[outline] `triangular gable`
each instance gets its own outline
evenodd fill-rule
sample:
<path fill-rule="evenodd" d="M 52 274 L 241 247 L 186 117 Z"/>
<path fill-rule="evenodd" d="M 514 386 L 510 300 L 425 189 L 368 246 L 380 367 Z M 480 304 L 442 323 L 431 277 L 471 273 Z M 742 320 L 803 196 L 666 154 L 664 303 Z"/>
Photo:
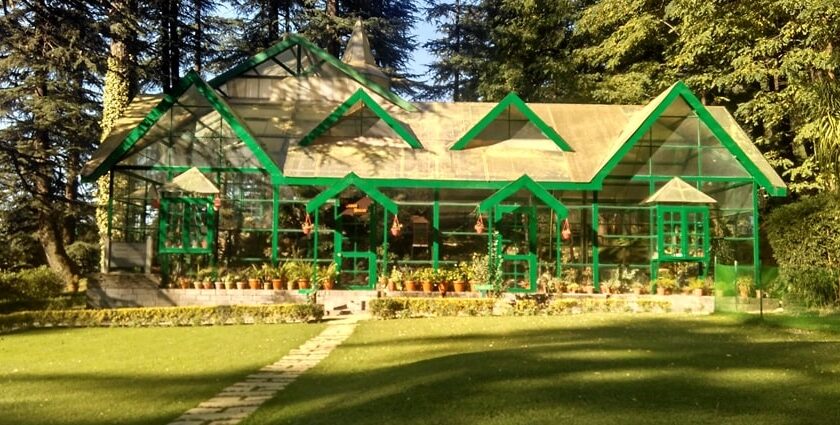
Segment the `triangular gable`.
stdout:
<path fill-rule="evenodd" d="M 520 178 L 504 187 L 480 203 L 477 210 L 481 213 L 485 213 L 522 189 L 526 189 L 550 208 L 555 211 L 560 218 L 564 218 L 568 216 L 568 212 L 567 208 L 544 188 L 528 176 L 523 174 Z"/>
<path fill-rule="evenodd" d="M 678 177 L 674 177 L 653 194 L 642 202 L 644 204 L 663 203 L 678 204 L 705 204 L 718 203 L 715 199 L 699 190 Z"/>
<path fill-rule="evenodd" d="M 358 89 L 355 93 L 331 113 L 298 143 L 301 146 L 308 146 L 316 139 L 327 131 L 343 117 L 353 110 L 356 105 L 366 107 L 387 124 L 397 135 L 408 143 L 408 145 L 415 149 L 422 149 L 423 147 L 414 134 L 407 129 L 397 120 L 390 115 L 378 104 L 362 89 Z"/>
<path fill-rule="evenodd" d="M 668 108 L 681 98 L 715 137 L 741 164 L 756 181 L 761 186 L 770 194 L 774 196 L 785 196 L 786 188 L 773 185 L 770 180 L 750 158 L 746 153 L 713 117 L 709 111 L 681 80 L 658 96 L 636 114 L 619 137 L 618 142 L 619 149 L 607 159 L 591 182 L 602 184 L 604 180 L 639 140 L 643 138 Z"/>
<path fill-rule="evenodd" d="M 408 111 L 418 111 L 415 106 L 389 90 L 371 81 L 349 65 L 344 63 L 303 37 L 293 34 L 288 34 L 284 40 L 265 50 L 253 56 L 244 62 L 214 78 L 207 83 L 212 87 L 216 88 L 268 61 L 284 51 L 296 46 L 305 49 L 323 61 L 331 65 L 366 88 L 401 108 Z"/>
<path fill-rule="evenodd" d="M 572 148 L 568 144 L 558 133 L 535 113 L 515 92 L 511 92 L 500 102 L 474 126 L 449 148 L 452 150 L 462 150 L 468 147 L 469 143 L 478 136 L 508 108 L 515 108 L 520 112 L 534 125 L 541 131 L 543 135 L 556 144 L 561 150 L 571 152 Z"/>
<path fill-rule="evenodd" d="M 175 177 L 169 182 L 162 186 L 161 192 L 173 191 L 174 192 L 187 192 L 205 194 L 218 194 L 219 190 L 213 182 L 208 179 L 198 168 L 194 167 Z"/>
<path fill-rule="evenodd" d="M 171 93 L 164 96 L 163 100 L 149 112 L 140 124 L 132 130 L 122 142 L 112 150 L 107 155 L 91 172 L 83 177 L 84 181 L 92 181 L 104 174 L 123 158 L 170 109 L 177 103 L 178 99 L 190 88 L 194 86 L 197 90 L 230 127 L 234 133 L 251 151 L 262 166 L 272 177 L 273 182 L 279 181 L 282 176 L 282 172 L 264 151 L 256 139 L 227 103 L 215 93 L 213 89 L 204 82 L 196 72 L 191 70 L 181 79 L 176 87 Z"/>
<path fill-rule="evenodd" d="M 334 184 L 311 200 L 306 205 L 306 212 L 310 213 L 315 211 L 331 199 L 335 197 L 348 188 L 352 186 L 357 188 L 375 201 L 389 212 L 396 215 L 398 210 L 397 204 L 380 191 L 374 185 L 352 172 Z"/>

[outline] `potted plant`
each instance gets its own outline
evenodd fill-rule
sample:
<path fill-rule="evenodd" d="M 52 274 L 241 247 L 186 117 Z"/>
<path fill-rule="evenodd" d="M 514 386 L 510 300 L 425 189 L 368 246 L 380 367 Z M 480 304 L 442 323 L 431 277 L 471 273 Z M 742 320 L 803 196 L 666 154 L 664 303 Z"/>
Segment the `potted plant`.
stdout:
<path fill-rule="evenodd" d="M 331 262 L 330 264 L 319 269 L 318 276 L 320 282 L 322 287 L 326 290 L 330 290 L 334 289 L 336 279 L 338 275 L 337 265 L 335 262 Z"/>
<path fill-rule="evenodd" d="M 431 293 L 433 288 L 433 282 L 436 276 L 436 271 L 432 268 L 428 267 L 420 270 L 418 274 L 418 279 L 420 280 L 424 293 Z"/>
<path fill-rule="evenodd" d="M 226 273 L 223 277 L 223 283 L 226 290 L 230 290 L 234 289 L 235 285 L 235 283 L 237 279 L 235 275 L 231 273 Z"/>
<path fill-rule="evenodd" d="M 418 278 L 417 274 L 418 274 L 416 270 L 410 269 L 406 269 L 403 273 L 403 282 L 405 291 L 413 292 L 417 290 L 416 283 Z"/>
<path fill-rule="evenodd" d="M 481 285 L 489 283 L 489 262 L 487 255 L 481 255 L 477 253 L 473 253 L 471 261 L 469 264 L 467 272 L 467 282 L 469 286 L 469 291 L 474 293 L 476 285 Z"/>
<path fill-rule="evenodd" d="M 467 285 L 466 281 L 466 277 L 468 273 L 469 266 L 466 262 L 462 262 L 458 264 L 457 268 L 453 269 L 451 279 L 452 279 L 453 289 L 456 293 L 461 293 L 466 291 Z"/>
<path fill-rule="evenodd" d="M 696 296 L 700 296 L 704 295 L 705 288 L 706 286 L 704 281 L 700 278 L 696 278 L 689 282 L 688 287 L 691 291 L 692 294 Z"/>
<path fill-rule="evenodd" d="M 748 298 L 749 294 L 754 288 L 753 279 L 748 277 L 741 277 L 736 280 L 736 286 L 739 292 L 740 298 Z"/>
<path fill-rule="evenodd" d="M 616 278 L 611 278 L 601 283 L 600 288 L 602 293 L 607 294 L 617 294 L 622 283 Z"/>
<path fill-rule="evenodd" d="M 437 289 L 441 294 L 445 294 L 447 291 L 451 276 L 450 271 L 443 268 L 439 268 L 435 274 L 435 279 L 434 279 L 437 284 Z"/>
<path fill-rule="evenodd" d="M 635 295 L 639 295 L 643 294 L 645 287 L 646 286 L 642 283 L 637 281 L 631 284 L 631 288 L 632 290 Z"/>
<path fill-rule="evenodd" d="M 299 263 L 298 272 L 298 276 L 297 281 L 299 289 L 308 289 L 310 285 L 313 276 L 316 269 L 316 265 L 311 265 L 304 263 Z"/>
<path fill-rule="evenodd" d="M 299 269 L 301 268 L 301 264 L 296 261 L 290 261 L 285 263 L 282 267 L 282 272 L 285 277 L 286 287 L 287 291 L 291 291 L 297 288 L 297 283 L 299 275 Z"/>
<path fill-rule="evenodd" d="M 196 275 L 196 280 L 201 282 L 201 288 L 206 289 L 210 289 L 213 287 L 211 278 L 212 278 L 213 271 L 212 268 L 202 268 L 197 270 Z"/>
<path fill-rule="evenodd" d="M 247 279 L 248 285 L 250 289 L 255 290 L 259 288 L 260 284 L 260 280 L 262 275 L 262 271 L 255 265 L 251 265 L 247 271 Z"/>
<path fill-rule="evenodd" d="M 577 293 L 581 291 L 581 285 L 575 282 L 571 282 L 566 284 L 566 288 L 569 294 L 570 293 Z"/>
<path fill-rule="evenodd" d="M 397 266 L 393 266 L 391 270 L 391 274 L 389 276 L 388 280 L 387 289 L 389 292 L 393 292 L 402 287 L 402 283 L 404 278 L 404 274 Z"/>
<path fill-rule="evenodd" d="M 662 276 L 657 278 L 654 282 L 656 286 L 657 295 L 670 295 L 677 286 L 676 280 L 670 277 L 666 277 Z"/>
<path fill-rule="evenodd" d="M 278 266 L 270 268 L 269 278 L 271 282 L 271 286 L 273 290 L 283 290 L 283 281 L 285 269 L 284 269 L 283 265 L 278 265 Z"/>
<path fill-rule="evenodd" d="M 247 279 L 246 274 L 247 276 L 247 270 L 243 269 L 241 269 L 236 275 L 236 286 L 238 290 L 243 290 L 245 289 L 247 284 L 245 279 Z"/>
<path fill-rule="evenodd" d="M 582 272 L 582 277 L 583 283 L 582 287 L 584 293 L 589 294 L 593 294 L 594 292 L 593 276 L 593 272 L 590 267 L 586 267 Z"/>

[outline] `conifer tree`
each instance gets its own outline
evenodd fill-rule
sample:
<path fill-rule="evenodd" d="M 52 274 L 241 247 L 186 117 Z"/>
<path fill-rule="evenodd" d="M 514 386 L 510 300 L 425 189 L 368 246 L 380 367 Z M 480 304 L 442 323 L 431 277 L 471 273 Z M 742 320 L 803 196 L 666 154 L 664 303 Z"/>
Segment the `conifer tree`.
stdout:
<path fill-rule="evenodd" d="M 5 177 L 0 183 L 18 192 L 19 212 L 32 215 L 30 227 L 18 231 L 32 231 L 43 250 L 48 264 L 70 284 L 78 282 L 78 270 L 65 252 L 64 216 L 77 213 L 79 197 L 77 176 L 70 169 L 76 170 L 91 150 L 98 135 L 98 107 L 92 87 L 99 86 L 98 74 L 104 49 L 95 17 L 97 12 L 93 5 L 85 1 L 31 0 L 4 4 L 0 22 L 0 77 L 0 149 L 0 166 Z"/>

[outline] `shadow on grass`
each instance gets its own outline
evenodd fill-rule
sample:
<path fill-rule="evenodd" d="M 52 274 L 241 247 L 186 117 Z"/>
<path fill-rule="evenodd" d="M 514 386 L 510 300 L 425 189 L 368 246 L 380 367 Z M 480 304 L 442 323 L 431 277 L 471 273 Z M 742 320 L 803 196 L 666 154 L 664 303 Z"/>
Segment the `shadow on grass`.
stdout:
<path fill-rule="evenodd" d="M 62 373 L 55 375 L 20 373 L 13 374 L 16 384 L 34 389 L 43 386 L 53 389 L 66 389 L 68 393 L 54 392 L 40 392 L 16 395 L 11 402 L 0 401 L 0 424 L 37 425 L 55 423 L 81 425 L 109 423 L 117 420 L 121 424 L 135 425 L 146 424 L 166 424 L 202 401 L 213 396 L 224 386 L 237 382 L 254 370 L 248 368 L 198 375 L 132 374 L 131 365 L 126 363 L 126 374 L 104 374 Z M 62 404 L 63 409 L 55 411 L 44 411 L 45 402 Z M 138 398 L 143 400 L 142 406 L 135 405 Z M 38 416 L 27 415 L 33 412 L 40 412 Z"/>
<path fill-rule="evenodd" d="M 508 328 L 503 320 L 469 319 L 390 322 L 369 324 L 379 331 L 364 332 L 364 326 L 319 367 L 303 376 L 249 419 L 246 424 L 290 423 L 301 424 L 383 424 L 464 424 L 601 423 L 839 423 L 840 408 L 835 401 L 840 394 L 838 340 L 814 339 L 729 318 L 691 319 L 631 317 L 601 322 L 575 316 L 564 318 L 573 324 Z M 411 331 L 430 326 L 442 326 L 436 331 Z M 529 318 L 515 318 L 521 324 Z"/>

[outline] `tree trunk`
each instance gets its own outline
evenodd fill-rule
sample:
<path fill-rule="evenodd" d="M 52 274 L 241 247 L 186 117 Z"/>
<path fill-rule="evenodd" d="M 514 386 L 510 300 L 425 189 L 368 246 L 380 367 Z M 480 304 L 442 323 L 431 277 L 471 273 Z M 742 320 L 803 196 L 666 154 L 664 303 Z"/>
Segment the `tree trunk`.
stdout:
<path fill-rule="evenodd" d="M 59 274 L 74 293 L 79 290 L 79 276 L 77 268 L 74 262 L 67 256 L 61 236 L 61 229 L 54 217 L 42 211 L 37 232 L 37 237 L 44 251 L 48 264 L 52 270 Z"/>
<path fill-rule="evenodd" d="M 202 47 L 203 30 L 202 13 L 203 0 L 193 0 L 193 4 L 195 15 L 194 22 L 195 26 L 194 41 L 194 52 L 193 69 L 200 74 L 202 69 L 203 54 Z"/>

